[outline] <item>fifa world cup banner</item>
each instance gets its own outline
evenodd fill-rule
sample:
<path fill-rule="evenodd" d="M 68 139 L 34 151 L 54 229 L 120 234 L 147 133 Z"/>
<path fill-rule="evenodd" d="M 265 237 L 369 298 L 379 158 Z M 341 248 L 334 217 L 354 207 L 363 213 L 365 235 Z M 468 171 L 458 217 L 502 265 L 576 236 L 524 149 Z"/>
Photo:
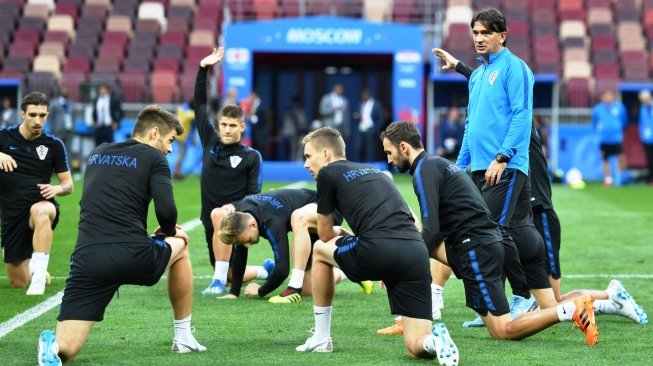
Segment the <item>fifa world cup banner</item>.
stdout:
<path fill-rule="evenodd" d="M 254 52 L 300 54 L 350 54 L 355 55 L 376 54 L 387 54 L 393 57 L 392 97 L 394 120 L 407 120 L 418 124 L 423 130 L 423 87 L 424 83 L 422 50 L 423 46 L 423 32 L 419 26 L 402 24 L 369 22 L 361 19 L 343 18 L 327 16 L 288 18 L 274 20 L 242 22 L 229 24 L 225 30 L 225 59 L 222 65 L 224 74 L 225 88 L 235 88 L 240 96 L 249 95 L 252 88 Z"/>

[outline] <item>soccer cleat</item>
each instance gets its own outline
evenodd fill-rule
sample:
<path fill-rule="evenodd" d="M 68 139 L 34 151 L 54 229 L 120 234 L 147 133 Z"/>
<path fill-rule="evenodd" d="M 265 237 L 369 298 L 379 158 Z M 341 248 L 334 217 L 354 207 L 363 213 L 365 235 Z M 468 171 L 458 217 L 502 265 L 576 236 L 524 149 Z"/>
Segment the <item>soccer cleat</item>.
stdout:
<path fill-rule="evenodd" d="M 183 340 L 173 339 L 171 351 L 174 353 L 184 353 L 199 352 L 203 352 L 207 350 L 206 347 L 198 343 L 194 336 L 190 335 L 190 339 Z"/>
<path fill-rule="evenodd" d="M 471 321 L 467 321 L 463 323 L 463 328 L 486 327 L 481 317 L 477 314 L 475 319 Z"/>
<path fill-rule="evenodd" d="M 275 304 L 293 303 L 302 301 L 301 290 L 296 289 L 289 287 L 279 295 L 273 296 L 268 301 Z"/>
<path fill-rule="evenodd" d="M 48 276 L 47 273 L 45 275 L 39 276 L 32 274 L 32 276 L 29 288 L 27 290 L 26 295 L 42 295 L 44 294 Z"/>
<path fill-rule="evenodd" d="M 364 294 L 368 294 L 366 295 L 372 294 L 374 285 L 372 281 L 363 281 L 359 282 L 359 286 L 360 286 Z"/>
<path fill-rule="evenodd" d="M 319 339 L 314 335 L 309 337 L 304 344 L 296 347 L 296 351 L 301 352 L 305 352 L 328 353 L 333 352 L 332 338 L 328 337 L 324 339 Z"/>
<path fill-rule="evenodd" d="M 531 311 L 537 308 L 537 304 L 534 297 L 532 295 L 527 299 L 521 296 L 517 295 L 513 295 L 511 301 L 510 310 L 511 318 L 514 319 L 518 317 L 522 314 L 526 312 Z"/>
<path fill-rule="evenodd" d="M 610 281 L 606 291 L 609 295 L 611 297 L 615 296 L 617 291 L 626 291 L 623 285 L 619 280 L 615 279 L 614 279 Z"/>
<path fill-rule="evenodd" d="M 376 333 L 380 335 L 398 335 L 403 334 L 403 322 L 400 318 L 399 320 L 395 320 L 394 324 L 388 327 L 377 330 Z"/>
<path fill-rule="evenodd" d="M 586 341 L 588 345 L 596 345 L 598 342 L 599 333 L 598 328 L 595 322 L 594 305 L 593 306 L 594 300 L 589 296 L 581 296 L 574 300 L 576 307 L 576 309 L 572 317 L 574 322 L 586 336 Z"/>
<path fill-rule="evenodd" d="M 59 349 L 56 339 L 55 333 L 51 330 L 45 330 L 40 333 L 38 348 L 38 366 L 55 366 L 62 365 L 62 361 L 58 355 Z"/>
<path fill-rule="evenodd" d="M 269 274 L 271 274 L 275 267 L 275 263 L 272 259 L 268 258 L 266 258 L 262 266 L 268 273 Z"/>
<path fill-rule="evenodd" d="M 453 341 L 446 327 L 443 323 L 436 323 L 432 329 L 432 334 L 434 338 L 437 351 L 437 356 L 439 364 L 449 366 L 457 366 L 459 362 L 459 358 L 460 356 L 457 347 Z"/>
<path fill-rule="evenodd" d="M 615 305 L 618 310 L 619 314 L 630 319 L 635 322 L 639 324 L 648 324 L 648 319 L 647 314 L 643 308 L 637 304 L 630 294 L 625 290 L 625 289 L 622 291 L 616 291 L 615 295 L 610 294 L 610 299 Z"/>
<path fill-rule="evenodd" d="M 213 279 L 211 284 L 205 289 L 202 291 L 202 295 L 206 297 L 213 296 L 218 296 L 223 294 L 227 292 L 226 286 L 219 280 L 215 279 Z"/>

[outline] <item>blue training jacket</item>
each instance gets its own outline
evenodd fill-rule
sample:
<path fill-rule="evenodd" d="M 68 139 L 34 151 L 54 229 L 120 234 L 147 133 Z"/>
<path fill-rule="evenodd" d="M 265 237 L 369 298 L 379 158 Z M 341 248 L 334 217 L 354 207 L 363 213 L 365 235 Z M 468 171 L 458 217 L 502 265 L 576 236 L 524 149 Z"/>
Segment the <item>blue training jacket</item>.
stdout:
<path fill-rule="evenodd" d="M 529 167 L 528 153 L 532 121 L 534 76 L 528 66 L 519 58 L 511 53 L 506 47 L 499 52 L 490 56 L 488 64 L 483 63 L 483 57 L 477 59 L 483 64 L 473 72 L 468 83 L 469 93 L 468 113 L 462 145 L 456 164 L 464 169 L 471 163 L 471 171 L 486 170 L 499 151 L 512 159 L 506 167 L 517 169 L 528 175 Z"/>
<path fill-rule="evenodd" d="M 621 144 L 623 141 L 623 130 L 627 124 L 626 110 L 624 106 L 621 102 L 615 101 L 609 104 L 601 102 L 594 106 L 592 110 L 592 122 L 593 126 L 600 135 L 600 143 L 609 144 Z"/>
<path fill-rule="evenodd" d="M 645 144 L 653 144 L 653 106 L 643 105 L 640 108 L 639 126 L 640 138 L 641 142 Z"/>

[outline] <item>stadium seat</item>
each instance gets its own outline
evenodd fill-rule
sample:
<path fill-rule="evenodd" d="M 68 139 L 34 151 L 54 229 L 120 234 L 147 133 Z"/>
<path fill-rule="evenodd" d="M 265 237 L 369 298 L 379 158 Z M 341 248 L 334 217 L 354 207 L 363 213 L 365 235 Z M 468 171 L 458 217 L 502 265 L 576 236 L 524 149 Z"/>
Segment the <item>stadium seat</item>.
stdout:
<path fill-rule="evenodd" d="M 10 45 L 8 54 L 9 56 L 20 57 L 25 58 L 31 61 L 36 54 L 36 50 L 35 45 L 28 42 L 20 41 L 15 41 Z"/>
<path fill-rule="evenodd" d="M 47 31 L 44 35 L 43 42 L 47 42 L 58 43 L 62 44 L 64 47 L 64 49 L 68 49 L 67 48 L 70 43 L 71 37 L 70 39 L 70 34 L 68 32 L 60 31 Z"/>
<path fill-rule="evenodd" d="M 596 79 L 620 79 L 620 73 L 619 66 L 613 63 L 600 63 L 594 65 L 594 75 Z"/>
<path fill-rule="evenodd" d="M 613 24 L 613 16 L 611 8 L 589 8 L 587 16 L 587 21 L 588 25 L 595 24 Z"/>
<path fill-rule="evenodd" d="M 147 1 L 140 4 L 139 6 L 137 15 L 138 19 L 153 19 L 159 22 L 161 29 L 164 30 L 166 29 L 166 25 L 165 8 L 161 3 Z"/>
<path fill-rule="evenodd" d="M 60 31 L 67 32 L 71 37 L 75 37 L 76 32 L 75 31 L 75 24 L 72 16 L 65 14 L 60 15 L 54 15 L 49 18 L 48 22 L 47 31 Z"/>
<path fill-rule="evenodd" d="M 109 11 L 108 7 L 105 5 L 99 4 L 85 3 L 82 8 L 81 14 L 81 18 L 94 18 L 99 20 L 103 22 L 107 15 Z"/>
<path fill-rule="evenodd" d="M 188 32 L 190 28 L 190 21 L 186 19 L 180 18 L 168 18 L 167 27 L 167 31 L 176 32 L 188 33 Z"/>
<path fill-rule="evenodd" d="M 26 86 L 26 93 L 33 91 L 39 91 L 44 93 L 49 96 L 59 95 L 59 81 L 57 77 L 53 74 L 49 72 L 31 72 L 27 75 Z"/>
<path fill-rule="evenodd" d="M 61 76 L 61 61 L 58 56 L 45 54 L 36 56 L 33 62 L 32 70 L 35 72 L 48 72 L 54 75 L 59 80 Z"/>
<path fill-rule="evenodd" d="M 105 57 L 100 57 L 95 60 L 93 72 L 96 73 L 112 73 L 119 74 L 121 67 L 121 59 L 111 57 L 103 56 Z"/>
<path fill-rule="evenodd" d="M 64 68 L 64 74 L 70 73 L 74 73 L 88 75 L 91 70 L 91 63 L 90 58 L 72 56 L 67 58 Z"/>
<path fill-rule="evenodd" d="M 160 72 L 167 71 L 175 73 L 179 73 L 180 69 L 180 63 L 179 58 L 174 57 L 170 58 L 164 58 L 157 58 L 154 62 L 154 67 L 153 72 Z"/>
<path fill-rule="evenodd" d="M 86 74 L 71 72 L 63 72 L 61 80 L 61 86 L 66 89 L 69 93 L 70 99 L 74 101 L 85 101 L 82 99 L 81 86 L 87 81 Z"/>
<path fill-rule="evenodd" d="M 31 17 L 40 18 L 46 20 L 50 15 L 51 10 L 49 6 L 45 4 L 27 3 L 23 9 L 23 17 Z"/>
<path fill-rule="evenodd" d="M 54 55 L 61 64 L 66 60 L 65 47 L 62 43 L 56 42 L 45 42 L 40 45 L 38 55 Z"/>
<path fill-rule="evenodd" d="M 390 8 L 387 2 L 378 1 L 374 0 L 364 0 L 363 7 L 363 13 L 366 20 L 378 22 L 389 21 Z"/>
<path fill-rule="evenodd" d="M 560 23 L 559 36 L 561 40 L 568 37 L 583 37 L 587 34 L 585 24 L 583 21 L 577 20 L 567 20 Z"/>
<path fill-rule="evenodd" d="M 590 105 L 591 99 L 590 83 L 588 78 L 581 77 L 577 78 L 576 77 L 567 80 L 565 84 L 566 92 L 568 99 L 570 107 L 587 107 Z"/>
<path fill-rule="evenodd" d="M 280 16 L 287 17 L 300 17 L 300 4 L 302 0 L 280 0 L 280 6 L 279 4 L 280 12 Z M 375 0 L 370 0 L 376 3 L 380 3 L 379 1 Z"/>
<path fill-rule="evenodd" d="M 156 72 L 151 75 L 151 84 L 152 98 L 154 103 L 170 103 L 175 102 L 178 96 L 177 77 L 176 73 L 168 72 Z"/>
<path fill-rule="evenodd" d="M 253 0 L 254 13 L 257 19 L 263 20 L 272 19 L 276 17 L 277 9 L 277 0 Z"/>
<path fill-rule="evenodd" d="M 25 57 L 18 57 L 9 55 L 4 59 L 3 66 L 3 72 L 8 71 L 12 72 L 16 72 L 24 74 L 30 69 L 31 60 Z"/>
<path fill-rule="evenodd" d="M 123 101 L 129 103 L 142 103 L 148 101 L 147 88 L 147 80 L 146 73 L 142 72 L 123 72 L 120 76 L 120 87 L 122 91 Z"/>
<path fill-rule="evenodd" d="M 21 17 L 18 24 L 18 29 L 32 29 L 36 30 L 39 34 L 43 34 L 46 25 L 46 21 L 42 18 L 36 17 Z"/>
<path fill-rule="evenodd" d="M 195 30 L 190 33 L 189 38 L 189 46 L 206 46 L 211 48 L 215 46 L 215 41 L 214 34 L 208 31 L 199 30 Z"/>
<path fill-rule="evenodd" d="M 127 34 L 131 37 L 132 35 L 132 20 L 129 16 L 123 15 L 112 15 L 107 18 L 106 22 L 105 31 L 123 32 Z"/>
<path fill-rule="evenodd" d="M 147 32 L 159 35 L 160 31 L 160 26 L 159 22 L 153 19 L 138 19 L 136 21 L 135 32 Z M 170 30 L 170 20 L 168 23 L 168 30 Z"/>
<path fill-rule="evenodd" d="M 415 15 L 419 15 L 419 3 L 415 0 L 394 0 L 392 3 L 392 17 L 395 22 L 408 23 L 416 22 L 416 18 Z M 467 6 L 450 6 L 447 11 L 445 18 L 451 22 L 459 22 L 468 8 L 471 12 L 471 7 Z M 445 28 L 447 24 L 445 20 Z"/>

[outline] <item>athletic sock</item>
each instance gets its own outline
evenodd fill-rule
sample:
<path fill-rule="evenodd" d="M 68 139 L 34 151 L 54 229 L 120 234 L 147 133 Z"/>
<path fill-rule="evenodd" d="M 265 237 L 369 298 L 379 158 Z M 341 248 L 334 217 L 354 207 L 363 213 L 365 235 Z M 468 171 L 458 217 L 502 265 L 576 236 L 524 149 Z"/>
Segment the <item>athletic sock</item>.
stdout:
<path fill-rule="evenodd" d="M 442 300 L 444 289 L 442 286 L 435 284 L 431 284 L 431 291 L 432 303 L 433 309 L 439 308 Z"/>
<path fill-rule="evenodd" d="M 566 302 L 561 304 L 557 304 L 556 309 L 558 317 L 561 322 L 566 321 L 571 321 L 574 313 L 576 310 L 576 306 L 574 302 L 570 301 L 571 302 Z"/>
<path fill-rule="evenodd" d="M 192 339 L 191 326 L 191 314 L 187 318 L 178 320 L 174 319 L 174 339 L 181 341 L 186 341 Z"/>
<path fill-rule="evenodd" d="M 220 280 L 224 286 L 227 282 L 227 274 L 229 267 L 229 262 L 227 261 L 215 261 L 215 266 L 213 278 L 215 280 Z"/>
<path fill-rule="evenodd" d="M 291 276 L 288 286 L 294 288 L 299 289 L 303 287 L 303 283 L 305 271 L 297 269 L 292 269 Z"/>
<path fill-rule="evenodd" d="M 615 304 L 612 300 L 594 300 L 594 304 L 595 314 L 613 314 L 611 315 L 619 314 L 619 310 Z"/>
<path fill-rule="evenodd" d="M 435 355 L 437 355 L 437 352 L 435 339 L 433 335 L 429 334 L 424 338 L 423 345 L 424 350 L 430 354 Z"/>
<path fill-rule="evenodd" d="M 256 279 L 261 280 L 265 280 L 267 279 L 269 275 L 265 268 L 261 266 L 252 266 L 250 267 L 254 269 L 257 271 L 256 278 Z"/>
<path fill-rule="evenodd" d="M 332 306 L 320 307 L 314 305 L 315 329 L 315 336 L 319 339 L 324 339 L 330 337 L 330 328 L 331 320 Z"/>
<path fill-rule="evenodd" d="M 46 275 L 49 259 L 49 254 L 42 252 L 34 252 L 29 263 L 29 268 L 31 275 L 32 273 L 36 276 L 44 276 Z"/>

